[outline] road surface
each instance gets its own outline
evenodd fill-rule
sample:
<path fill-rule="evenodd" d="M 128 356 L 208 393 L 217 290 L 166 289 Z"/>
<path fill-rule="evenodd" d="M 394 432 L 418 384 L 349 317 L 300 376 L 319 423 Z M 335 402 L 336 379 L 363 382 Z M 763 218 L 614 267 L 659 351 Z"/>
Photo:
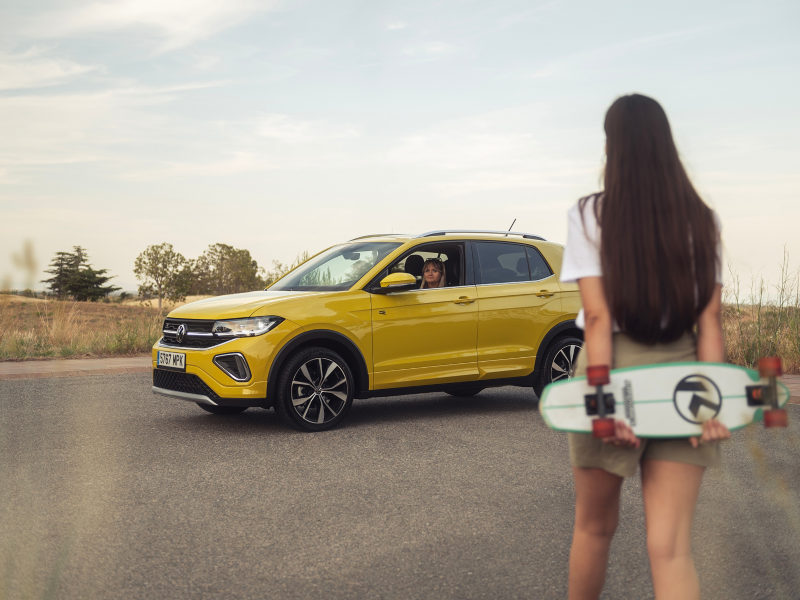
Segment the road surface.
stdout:
<path fill-rule="evenodd" d="M 192 404 L 151 395 L 148 373 L 0 381 L 0 566 L 0 597 L 21 597 L 164 599 L 229 598 L 544 599 L 565 597 L 574 495 L 565 435 L 549 431 L 540 419 L 532 392 L 515 388 L 488 390 L 473 398 L 459 399 L 442 394 L 356 401 L 345 424 L 331 432 L 307 435 L 283 428 L 273 412 L 254 408 L 232 418 L 209 415 Z M 704 599 L 800 598 L 800 405 L 790 405 L 790 430 L 769 432 L 757 425 L 735 434 L 724 450 L 725 467 L 706 474 L 695 521 L 694 548 Z M 632 477 L 623 488 L 622 517 L 612 549 L 605 598 L 651 598 L 639 481 Z"/>

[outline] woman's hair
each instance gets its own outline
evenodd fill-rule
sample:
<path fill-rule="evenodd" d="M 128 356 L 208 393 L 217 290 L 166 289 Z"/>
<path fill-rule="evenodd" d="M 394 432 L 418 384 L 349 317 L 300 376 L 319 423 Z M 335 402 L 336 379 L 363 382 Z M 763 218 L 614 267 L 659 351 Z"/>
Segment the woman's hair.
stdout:
<path fill-rule="evenodd" d="M 594 201 L 594 211 L 601 228 L 600 250 L 605 290 L 612 315 L 623 331 L 639 342 L 650 344 L 673 341 L 692 330 L 697 318 L 711 299 L 716 284 L 718 231 L 712 212 L 704 203 L 692 185 L 680 161 L 666 114 L 657 101 L 645 96 L 634 94 L 619 98 L 610 107 L 605 117 L 606 149 L 607 159 L 604 177 L 604 192 Z M 580 205 L 581 212 L 590 198 L 583 198 Z"/>
<path fill-rule="evenodd" d="M 442 274 L 438 287 L 446 287 L 447 284 L 446 279 L 446 274 L 443 263 L 439 258 L 430 258 L 425 261 L 422 268 L 422 283 L 420 289 L 424 289 L 429 288 L 425 279 L 424 275 L 426 267 L 430 264 L 438 271 Z"/>

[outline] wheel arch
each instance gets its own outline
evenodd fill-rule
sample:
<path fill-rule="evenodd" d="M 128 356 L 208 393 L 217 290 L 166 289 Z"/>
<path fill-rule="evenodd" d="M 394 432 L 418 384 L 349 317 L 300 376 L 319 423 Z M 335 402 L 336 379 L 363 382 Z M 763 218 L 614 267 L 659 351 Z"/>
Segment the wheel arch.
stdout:
<path fill-rule="evenodd" d="M 277 393 L 277 381 L 280 370 L 288 358 L 297 351 L 314 346 L 323 347 L 339 353 L 347 362 L 355 379 L 355 398 L 359 397 L 369 389 L 369 375 L 363 354 L 355 343 L 343 334 L 329 330 L 311 330 L 302 333 L 294 337 L 279 350 L 269 369 L 267 381 L 267 399 L 269 403 L 273 402 Z"/>
<path fill-rule="evenodd" d="M 541 371 L 542 363 L 549 347 L 552 342 L 559 337 L 567 335 L 572 335 L 583 340 L 583 330 L 576 326 L 576 320 L 567 320 L 559 323 L 549 330 L 543 339 L 537 350 L 536 360 L 533 372 L 531 375 L 537 381 Z"/>

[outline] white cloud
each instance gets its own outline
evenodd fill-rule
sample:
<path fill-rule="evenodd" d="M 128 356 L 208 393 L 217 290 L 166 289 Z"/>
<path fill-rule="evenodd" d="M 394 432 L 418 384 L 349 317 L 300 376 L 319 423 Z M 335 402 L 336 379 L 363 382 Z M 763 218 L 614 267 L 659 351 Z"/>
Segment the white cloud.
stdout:
<path fill-rule="evenodd" d="M 62 83 L 69 79 L 92 70 L 97 67 L 77 63 L 63 58 L 54 58 L 47 56 L 48 49 L 34 47 L 21 54 L 12 54 L 0 53 L 0 90 L 24 89 L 51 86 Z"/>
<path fill-rule="evenodd" d="M 531 69 L 518 69 L 500 76 L 500 78 L 531 79 L 545 78 L 571 70 L 580 65 L 600 65 L 611 64 L 625 56 L 642 52 L 646 50 L 663 46 L 682 43 L 694 38 L 706 35 L 711 31 L 719 28 L 728 26 L 728 24 L 721 24 L 680 30 L 621 41 L 594 49 L 569 54 L 550 62 L 544 66 L 535 66 Z"/>
<path fill-rule="evenodd" d="M 283 114 L 269 113 L 261 116 L 256 130 L 260 136 L 294 144 L 324 141 L 337 139 L 358 137 L 361 130 L 349 125 L 332 124 L 326 121 L 311 121 L 299 119 Z"/>
<path fill-rule="evenodd" d="M 176 133 L 182 126 L 166 116 L 145 109 L 150 106 L 172 102 L 186 91 L 220 85 L 225 82 L 207 82 L 198 84 L 187 84 L 154 88 L 142 86 L 134 86 L 93 93 L 73 93 L 41 96 L 31 94 L 0 97 L 0 131 L 5 132 L 0 138 L 0 170 L 5 172 L 4 181 L 14 181 L 28 171 L 47 165 L 59 165 L 102 161 L 110 164 L 131 160 L 124 150 L 127 144 L 137 143 L 152 148 L 151 140 L 158 140 L 159 145 L 167 144 L 184 133 Z M 145 161 L 149 157 L 138 157 Z"/>
<path fill-rule="evenodd" d="M 223 177 L 248 172 L 279 168 L 265 157 L 253 152 L 233 151 L 228 158 L 213 162 L 166 162 L 153 169 L 131 171 L 124 174 L 121 178 L 134 181 L 149 181 L 162 180 L 167 178 L 206 177 Z"/>
<path fill-rule="evenodd" d="M 333 123 L 323 120 L 306 120 L 279 113 L 266 113 L 255 119 L 226 123 L 215 143 L 221 149 L 222 157 L 209 160 L 205 157 L 179 162 L 168 161 L 143 170 L 134 170 L 123 175 L 124 179 L 147 181 L 181 178 L 223 177 L 247 172 L 340 167 L 358 165 L 380 160 L 373 156 L 365 156 L 359 146 L 345 148 L 344 143 L 362 136 L 360 129 L 348 124 Z"/>
<path fill-rule="evenodd" d="M 221 59 L 217 56 L 198 56 L 194 67 L 199 70 L 208 70 L 217 66 L 221 64 Z"/>
<path fill-rule="evenodd" d="M 404 137 L 389 154 L 389 160 L 401 163 L 420 163 L 434 165 L 441 169 L 454 170 L 469 170 L 494 166 L 526 163 L 539 151 L 535 135 L 536 122 L 543 110 L 541 106 L 527 106 L 515 107 L 449 120 L 431 128 Z"/>
<path fill-rule="evenodd" d="M 535 70 L 515 69 L 515 70 L 499 75 L 497 79 L 506 79 L 525 80 L 542 79 L 554 76 L 557 72 L 552 67 Z"/>
<path fill-rule="evenodd" d="M 575 181 L 591 181 L 597 171 L 598 165 L 579 157 L 571 159 L 555 156 L 550 148 L 553 133 L 542 126 L 541 122 L 546 110 L 542 105 L 523 105 L 450 120 L 434 127 L 405 137 L 388 153 L 388 161 L 394 164 L 431 170 L 436 172 L 434 187 L 444 196 L 517 188 L 572 186 Z"/>
<path fill-rule="evenodd" d="M 404 29 L 408 27 L 407 23 L 402 21 L 400 21 L 390 22 L 387 28 L 389 30 L 399 30 Z"/>
<path fill-rule="evenodd" d="M 150 31 L 161 40 L 158 50 L 163 52 L 180 48 L 210 37 L 219 32 L 243 21 L 254 14 L 274 9 L 279 0 L 111 0 L 104 2 L 95 2 L 78 9 L 73 9 L 56 17 L 49 15 L 46 21 L 41 20 L 30 34 L 52 36 L 80 34 L 87 32 L 106 32 L 119 29 L 142 28 Z"/>
<path fill-rule="evenodd" d="M 419 44 L 405 48 L 402 52 L 407 55 L 416 57 L 431 58 L 437 58 L 454 53 L 458 49 L 453 45 L 439 40 L 434 42 L 428 42 Z"/>

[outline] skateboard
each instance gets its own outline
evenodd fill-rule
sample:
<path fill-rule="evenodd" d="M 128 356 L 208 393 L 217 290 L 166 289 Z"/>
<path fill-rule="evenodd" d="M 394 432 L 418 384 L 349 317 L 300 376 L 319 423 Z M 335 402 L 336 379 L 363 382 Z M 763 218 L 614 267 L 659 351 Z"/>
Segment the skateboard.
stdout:
<path fill-rule="evenodd" d="M 614 419 L 620 419 L 629 425 L 639 438 L 668 438 L 700 436 L 705 420 L 716 418 L 733 431 L 764 420 L 766 427 L 787 427 L 787 413 L 784 407 L 790 396 L 788 388 L 776 379 L 782 374 L 781 360 L 775 356 L 759 360 L 759 371 L 727 364 L 711 363 L 671 363 L 609 370 L 608 366 L 589 366 L 585 376 L 551 384 L 545 388 L 539 405 L 540 413 L 549 427 L 559 431 L 590 433 L 599 438 L 614 436 Z"/>

